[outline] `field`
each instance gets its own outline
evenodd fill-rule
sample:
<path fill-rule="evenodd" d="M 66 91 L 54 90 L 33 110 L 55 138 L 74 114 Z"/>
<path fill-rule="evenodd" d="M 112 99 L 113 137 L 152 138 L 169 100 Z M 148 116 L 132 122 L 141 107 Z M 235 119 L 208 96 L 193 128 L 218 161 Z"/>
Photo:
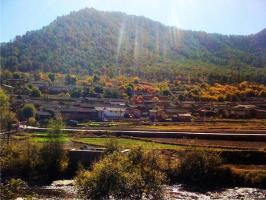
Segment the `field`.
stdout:
<path fill-rule="evenodd" d="M 144 149 L 150 150 L 153 149 L 159 149 L 178 150 L 183 149 L 183 148 L 177 145 L 174 145 L 157 143 L 146 141 L 132 139 L 122 138 L 112 138 L 111 140 L 112 140 L 118 144 L 121 148 L 131 148 L 135 147 L 140 146 Z M 73 141 L 91 145 L 103 146 L 111 139 L 109 138 L 80 138 L 78 139 L 74 139 Z"/>
<path fill-rule="evenodd" d="M 214 119 L 212 121 L 198 122 L 154 122 L 146 123 L 141 121 L 117 122 L 91 122 L 83 123 L 79 124 L 80 127 L 84 127 L 88 129 L 103 129 L 105 128 L 117 130 L 117 129 L 122 130 L 145 130 L 168 131 L 176 131 L 199 132 L 225 132 L 248 133 L 266 133 L 266 120 L 253 120 L 255 119 L 249 120 L 248 119 L 242 120 L 220 120 L 218 121 Z"/>
<path fill-rule="evenodd" d="M 151 141 L 158 142 L 166 144 L 172 144 L 188 146 L 201 147 L 220 148 L 229 149 L 248 150 L 265 150 L 266 148 L 266 142 L 260 142 L 242 141 L 238 141 L 218 140 L 214 140 L 194 139 L 190 139 L 182 138 L 184 139 L 170 138 L 145 138 L 145 140 L 149 140 Z"/>
<path fill-rule="evenodd" d="M 138 146 L 140 146 L 144 149 L 166 149 L 177 150 L 184 149 L 184 148 L 178 145 L 172 144 L 163 144 L 155 142 L 149 141 L 145 141 L 136 139 L 122 138 L 117 138 L 111 137 L 113 138 L 105 137 L 78 137 L 77 135 L 67 134 L 62 134 L 62 135 L 59 139 L 59 141 L 66 144 L 66 147 L 71 148 L 74 146 L 78 146 L 74 143 L 81 144 L 87 144 L 95 146 L 105 146 L 106 143 L 111 139 L 115 142 L 122 148 L 130 148 Z M 51 141 L 49 137 L 47 132 L 35 132 L 33 133 L 25 133 L 13 136 L 13 139 L 19 141 L 23 141 L 27 140 L 31 142 L 39 142 L 41 143 L 46 142 L 50 142 Z"/>
<path fill-rule="evenodd" d="M 116 137 L 106 133 L 97 134 L 93 133 L 78 132 L 74 133 L 70 132 L 64 132 L 58 140 L 66 144 L 67 148 L 71 148 L 85 144 L 100 146 L 104 146 L 111 137 L 119 145 L 123 148 L 131 148 L 134 146 L 141 146 L 145 149 L 165 149 L 178 150 L 196 148 L 202 148 L 218 150 L 246 150 L 265 151 L 266 147 L 266 142 L 258 141 L 241 141 L 219 140 L 198 139 L 178 138 L 154 138 L 144 137 L 146 138 L 138 137 Z M 41 132 L 23 132 L 12 136 L 13 139 L 19 141 L 28 140 L 31 142 L 50 142 L 48 131 L 43 131 Z"/>

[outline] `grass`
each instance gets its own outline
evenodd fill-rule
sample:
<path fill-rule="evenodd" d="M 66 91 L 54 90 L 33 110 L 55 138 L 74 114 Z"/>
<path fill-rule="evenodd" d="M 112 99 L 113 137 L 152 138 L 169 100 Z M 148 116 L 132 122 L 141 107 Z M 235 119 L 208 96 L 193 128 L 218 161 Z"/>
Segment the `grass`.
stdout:
<path fill-rule="evenodd" d="M 219 140 L 215 140 L 199 139 L 195 139 L 177 138 L 144 138 L 144 139 L 152 141 L 161 143 L 170 144 L 180 145 L 204 147 L 215 148 L 229 149 L 242 150 L 266 150 L 266 142 L 245 141 L 237 141 Z"/>
<path fill-rule="evenodd" d="M 124 122 L 114 122 L 110 121 L 112 122 L 87 122 L 78 124 L 81 126 L 90 127 L 98 128 L 96 127 L 115 127 L 126 126 L 132 123 Z"/>
<path fill-rule="evenodd" d="M 192 122 L 185 123 L 181 122 L 160 122 L 152 123 L 148 125 L 143 125 L 142 123 L 136 124 L 130 124 L 125 127 L 121 126 L 120 128 L 123 128 L 135 130 L 146 130 L 167 131 L 200 131 L 207 131 L 211 132 L 216 131 L 220 132 L 227 131 L 247 131 L 266 130 L 265 128 L 266 120 L 240 120 L 242 121 L 236 120 L 230 120 L 226 121 L 220 121 Z"/>
<path fill-rule="evenodd" d="M 176 145 L 163 144 L 151 142 L 144 141 L 131 139 L 121 138 L 114 138 L 113 140 L 118 143 L 119 146 L 123 148 L 132 148 L 137 146 L 141 146 L 144 149 L 162 149 L 179 150 L 184 148 Z M 110 139 L 111 138 L 80 138 L 73 140 L 74 141 L 92 145 L 105 146 L 106 144 Z"/>
<path fill-rule="evenodd" d="M 39 142 L 43 143 L 47 142 L 51 142 L 51 139 L 47 137 L 32 137 L 34 138 L 30 138 L 29 141 L 32 142 Z M 58 141 L 63 143 L 68 142 L 70 142 L 70 138 L 68 137 L 62 137 L 58 139 Z"/>

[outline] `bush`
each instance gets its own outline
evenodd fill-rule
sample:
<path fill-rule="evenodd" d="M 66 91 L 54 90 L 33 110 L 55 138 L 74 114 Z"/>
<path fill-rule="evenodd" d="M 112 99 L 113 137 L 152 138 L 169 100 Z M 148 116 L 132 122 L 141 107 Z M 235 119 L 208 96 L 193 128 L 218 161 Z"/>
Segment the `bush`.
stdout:
<path fill-rule="evenodd" d="M 34 179 L 34 175 L 36 171 L 40 165 L 41 161 L 39 154 L 41 147 L 40 145 L 27 143 L 21 144 L 19 143 L 13 144 L 12 143 L 8 145 L 3 145 L 1 148 L 1 158 L 0 156 L 1 165 L 2 177 L 3 181 L 6 180 L 13 178 L 20 178 L 24 180 L 29 181 L 29 179 Z"/>
<path fill-rule="evenodd" d="M 75 178 L 77 189 L 83 198 L 92 199 L 108 199 L 111 197 L 115 199 L 141 199 L 144 197 L 151 199 L 163 199 L 162 185 L 166 182 L 165 174 L 160 171 L 160 162 L 157 155 L 150 153 L 145 153 L 140 149 L 135 149 L 127 155 L 124 155 L 117 152 L 107 156 L 93 166 L 91 171 L 83 171 Z"/>
<path fill-rule="evenodd" d="M 234 179 L 233 180 L 235 185 L 242 186 L 256 187 L 261 188 L 266 188 L 266 172 L 261 170 L 255 170 L 251 171 L 243 170 L 237 170 L 239 171 L 234 171 L 233 174 Z"/>
<path fill-rule="evenodd" d="M 33 97 L 41 97 L 42 95 L 41 91 L 37 88 L 32 88 L 31 95 Z"/>
<path fill-rule="evenodd" d="M 28 124 L 31 126 L 37 125 L 36 124 L 36 119 L 34 117 L 30 117 L 28 120 Z"/>
<path fill-rule="evenodd" d="M 217 153 L 200 151 L 199 152 L 195 151 L 186 154 L 184 158 L 181 161 L 180 165 L 178 169 L 180 178 L 185 184 L 189 185 L 205 187 L 215 186 L 221 184 L 223 184 L 227 182 L 231 176 L 231 171 L 228 169 L 222 167 L 222 161 L 220 157 Z"/>
<path fill-rule="evenodd" d="M 22 109 L 22 117 L 25 119 L 29 119 L 31 117 L 35 117 L 36 113 L 36 109 L 34 105 L 32 104 L 25 104 L 23 108 Z"/>
<path fill-rule="evenodd" d="M 1 146 L 1 153 L 0 162 L 2 177 L 1 177 L 3 181 L 13 178 L 20 178 L 26 181 L 30 184 L 39 184 L 48 183 L 55 179 L 59 178 L 66 172 L 68 161 L 66 155 L 66 151 L 58 144 L 53 142 L 44 144 L 32 143 L 20 143 L 5 145 Z"/>
<path fill-rule="evenodd" d="M 119 152 L 120 148 L 119 149 L 118 142 L 116 140 L 112 139 L 111 139 L 109 140 L 108 140 L 104 146 L 105 146 L 105 149 L 103 155 L 108 155 L 112 154 L 116 152 Z"/>
<path fill-rule="evenodd" d="M 63 132 L 62 129 L 64 129 L 65 125 L 63 121 L 61 120 L 49 120 L 48 124 L 49 130 L 48 139 L 49 137 L 49 142 L 44 144 L 40 152 L 41 157 L 45 159 L 45 163 L 41 166 L 41 170 L 49 172 L 48 181 L 50 181 L 60 177 L 60 173 L 61 174 L 67 169 L 68 165 L 68 159 L 66 155 L 62 141 L 62 136 Z"/>
<path fill-rule="evenodd" d="M 24 196 L 27 194 L 23 191 L 25 191 L 25 188 L 27 188 L 27 183 L 20 179 L 10 179 L 7 183 L 2 185 L 0 183 L 0 199 L 7 199 L 5 200 L 12 199 L 16 199 L 18 197 Z"/>

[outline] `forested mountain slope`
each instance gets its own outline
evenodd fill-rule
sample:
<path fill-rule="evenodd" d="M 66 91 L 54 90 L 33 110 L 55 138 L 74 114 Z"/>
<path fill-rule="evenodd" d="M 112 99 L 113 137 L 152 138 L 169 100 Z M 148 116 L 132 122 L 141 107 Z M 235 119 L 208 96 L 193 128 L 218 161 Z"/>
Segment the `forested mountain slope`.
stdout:
<path fill-rule="evenodd" d="M 90 72 L 101 67 L 114 67 L 118 66 L 128 69 L 135 67 L 139 70 L 145 69 L 146 66 L 159 65 L 163 66 L 183 62 L 210 64 L 220 66 L 245 67 L 266 68 L 266 29 L 256 34 L 245 36 L 228 36 L 217 34 L 209 34 L 204 32 L 188 31 L 178 29 L 178 28 L 165 26 L 162 24 L 143 17 L 128 15 L 118 12 L 105 12 L 87 8 L 58 18 L 50 24 L 40 30 L 28 32 L 23 36 L 18 36 L 11 42 L 1 44 L 1 65 L 4 69 L 24 71 L 36 71 L 40 70 L 44 71 L 65 72 L 75 71 L 76 72 L 86 71 Z"/>

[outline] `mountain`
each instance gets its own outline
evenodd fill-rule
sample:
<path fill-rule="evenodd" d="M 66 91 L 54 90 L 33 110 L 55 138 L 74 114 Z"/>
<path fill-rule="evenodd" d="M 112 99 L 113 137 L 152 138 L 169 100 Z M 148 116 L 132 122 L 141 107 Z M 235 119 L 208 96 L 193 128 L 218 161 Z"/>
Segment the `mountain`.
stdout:
<path fill-rule="evenodd" d="M 17 36 L 13 41 L 1 44 L 1 65 L 4 69 L 24 71 L 37 71 L 72 72 L 90 71 L 104 67 L 113 67 L 120 66 L 127 69 L 131 67 L 137 67 L 141 70 L 150 65 L 164 65 L 183 62 L 202 63 L 211 64 L 217 66 L 249 66 L 257 68 L 266 68 L 266 29 L 256 34 L 245 36 L 229 36 L 218 34 L 209 34 L 205 32 L 181 30 L 175 27 L 170 27 L 144 17 L 135 16 L 117 12 L 108 12 L 98 11 L 91 8 L 87 8 L 58 18 L 50 24 L 40 30 L 28 32 L 22 36 Z"/>

